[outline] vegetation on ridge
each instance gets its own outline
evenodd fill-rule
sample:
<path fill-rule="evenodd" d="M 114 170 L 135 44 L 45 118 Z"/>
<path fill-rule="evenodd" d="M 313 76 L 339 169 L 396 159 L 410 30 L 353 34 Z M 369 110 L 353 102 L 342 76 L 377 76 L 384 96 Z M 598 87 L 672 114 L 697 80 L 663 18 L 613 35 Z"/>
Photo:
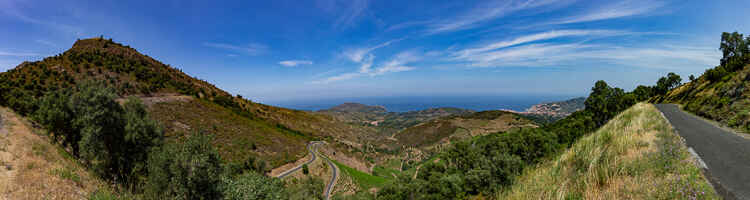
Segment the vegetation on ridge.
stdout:
<path fill-rule="evenodd" d="M 639 103 L 619 115 L 593 134 L 585 136 L 573 144 L 571 148 L 563 152 L 558 158 L 541 163 L 524 171 L 510 188 L 497 194 L 495 199 L 553 199 L 557 198 L 572 199 L 719 199 L 716 193 L 701 173 L 701 169 L 696 164 L 697 160 L 693 160 L 686 147 L 657 109 L 651 104 Z"/>
<path fill-rule="evenodd" d="M 652 102 L 666 102 L 682 104 L 684 109 L 700 116 L 715 120 L 723 124 L 743 132 L 750 132 L 750 93 L 747 88 L 750 88 L 750 67 L 750 37 L 746 37 L 737 32 L 729 33 L 724 32 L 721 37 L 720 49 L 723 55 L 719 66 L 707 70 L 700 76 L 692 79 L 687 83 L 661 96 L 654 98 Z"/>

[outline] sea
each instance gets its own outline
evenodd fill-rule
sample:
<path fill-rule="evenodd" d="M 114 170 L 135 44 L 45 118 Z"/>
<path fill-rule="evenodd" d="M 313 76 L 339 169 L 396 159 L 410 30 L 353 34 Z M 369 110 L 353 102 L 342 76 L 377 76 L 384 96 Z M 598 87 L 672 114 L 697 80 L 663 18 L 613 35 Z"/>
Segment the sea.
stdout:
<path fill-rule="evenodd" d="M 405 97 L 401 96 L 397 97 L 363 97 L 343 98 L 312 100 L 278 101 L 280 102 L 260 102 L 272 105 L 300 110 L 315 111 L 330 108 L 345 103 L 359 103 L 367 105 L 376 105 L 383 106 L 390 112 L 404 112 L 422 110 L 431 108 L 450 107 L 468 109 L 476 111 L 495 110 L 506 110 L 523 111 L 532 106 L 537 104 L 551 102 L 562 101 L 574 98 L 579 96 L 567 95 L 522 95 L 520 96 L 419 96 Z"/>

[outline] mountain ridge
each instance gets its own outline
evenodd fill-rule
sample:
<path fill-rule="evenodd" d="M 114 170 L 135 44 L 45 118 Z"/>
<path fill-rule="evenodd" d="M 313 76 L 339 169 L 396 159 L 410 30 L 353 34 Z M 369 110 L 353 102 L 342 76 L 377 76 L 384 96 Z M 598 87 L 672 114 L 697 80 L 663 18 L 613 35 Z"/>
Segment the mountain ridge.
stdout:
<path fill-rule="evenodd" d="M 33 102 L 48 92 L 72 87 L 83 82 L 92 81 L 105 85 L 114 89 L 120 98 L 134 96 L 145 99 L 155 97 L 164 99 L 148 105 L 149 113 L 161 113 L 153 117 L 166 126 L 167 135 L 179 138 L 190 131 L 205 131 L 214 133 L 218 136 L 214 143 L 230 161 L 238 161 L 249 155 L 268 155 L 274 167 L 303 156 L 306 142 L 316 138 L 325 138 L 357 144 L 361 134 L 363 138 L 373 137 L 375 131 L 370 128 L 353 126 L 339 122 L 329 116 L 313 113 L 271 106 L 250 101 L 240 96 L 234 96 L 205 81 L 191 76 L 176 68 L 140 53 L 135 49 L 108 39 L 100 38 L 79 39 L 67 50 L 62 53 L 36 61 L 23 63 L 14 68 L 0 74 L 0 104 L 13 108 L 22 115 L 29 115 L 36 109 Z M 214 115 L 231 116 L 217 121 L 213 124 L 205 122 L 204 116 Z M 240 144 L 253 145 L 258 148 L 254 150 L 239 146 Z M 229 145 L 218 141 L 229 139 L 223 137 L 234 137 Z M 229 118 L 245 122 L 245 124 L 230 123 Z M 183 110 L 190 110 L 204 115 L 196 115 Z M 231 125 L 227 127 L 220 127 L 216 124 Z M 247 129 L 238 127 L 252 127 Z"/>

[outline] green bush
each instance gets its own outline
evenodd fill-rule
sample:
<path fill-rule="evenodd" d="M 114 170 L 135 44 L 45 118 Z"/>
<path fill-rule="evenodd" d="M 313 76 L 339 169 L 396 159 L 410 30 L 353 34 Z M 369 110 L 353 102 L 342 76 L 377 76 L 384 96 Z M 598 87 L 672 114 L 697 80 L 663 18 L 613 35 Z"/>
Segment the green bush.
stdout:
<path fill-rule="evenodd" d="M 270 178 L 253 172 L 249 172 L 238 176 L 234 178 L 223 178 L 222 180 L 224 188 L 222 190 L 223 198 L 227 200 L 243 200 L 247 199 L 260 200 L 265 200 L 288 199 L 288 195 L 285 190 L 284 184 L 281 180 L 274 178 Z"/>
<path fill-rule="evenodd" d="M 169 143 L 162 148 L 151 153 L 148 160 L 148 179 L 145 190 L 148 198 L 155 199 L 181 199 L 185 200 L 194 199 L 218 199 L 221 195 L 221 182 L 220 175 L 222 174 L 221 159 L 218 153 L 211 144 L 212 137 L 202 133 L 194 133 L 181 143 Z"/>

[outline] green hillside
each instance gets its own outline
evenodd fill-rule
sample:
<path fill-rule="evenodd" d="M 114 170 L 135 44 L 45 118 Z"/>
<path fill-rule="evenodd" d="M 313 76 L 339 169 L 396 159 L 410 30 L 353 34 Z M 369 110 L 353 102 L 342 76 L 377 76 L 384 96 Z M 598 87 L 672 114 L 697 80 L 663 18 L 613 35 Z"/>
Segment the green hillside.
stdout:
<path fill-rule="evenodd" d="M 524 171 L 510 188 L 496 195 L 495 199 L 657 199 L 719 199 L 719 197 L 702 173 L 695 160 L 691 156 L 686 146 L 658 110 L 651 104 L 639 103 L 614 118 L 594 133 L 584 136 L 573 144 L 571 148 L 564 151 L 557 157 Z"/>
<path fill-rule="evenodd" d="M 457 140 L 464 139 L 496 132 L 504 132 L 515 128 L 516 129 L 526 127 L 532 128 L 537 126 L 532 121 L 514 113 L 503 111 L 484 111 L 475 113 L 460 115 L 454 115 L 433 120 L 408 128 L 394 135 L 400 145 L 415 147 L 423 147 L 441 143 L 442 140 Z"/>
<path fill-rule="evenodd" d="M 750 132 L 750 96 L 750 63 L 750 38 L 745 38 L 742 34 L 736 33 L 723 33 L 720 49 L 724 52 L 720 65 L 707 70 L 697 78 L 690 78 L 690 82 L 684 84 L 670 91 L 664 95 L 656 97 L 651 101 L 655 102 L 662 102 L 675 103 L 683 105 L 683 109 L 701 116 L 714 120 L 743 132 Z"/>
<path fill-rule="evenodd" d="M 365 138 L 376 131 L 371 128 L 349 125 L 333 120 L 330 116 L 269 106 L 249 101 L 239 96 L 235 97 L 207 82 L 190 76 L 175 68 L 140 53 L 133 48 L 102 38 L 80 39 L 68 50 L 55 56 L 32 62 L 26 62 L 6 72 L 0 73 L 0 105 L 9 107 L 23 115 L 31 115 L 39 106 L 36 102 L 45 94 L 63 89 L 68 89 L 85 82 L 92 81 L 114 90 L 115 94 L 122 99 L 129 96 L 141 97 L 148 105 L 148 111 L 166 127 L 166 136 L 179 136 L 191 131 L 205 131 L 217 135 L 214 142 L 228 161 L 244 159 L 244 155 L 256 154 L 265 156 L 276 166 L 301 157 L 305 154 L 305 142 L 313 139 L 329 137 L 356 142 L 360 138 Z M 189 127 L 189 129 L 174 129 L 176 123 Z M 214 120 L 206 121 L 206 116 L 217 116 Z M 258 148 L 252 149 L 243 145 L 253 144 Z M 191 100 L 185 102 L 179 100 L 186 98 Z M 229 145 L 222 141 L 233 141 Z"/>

